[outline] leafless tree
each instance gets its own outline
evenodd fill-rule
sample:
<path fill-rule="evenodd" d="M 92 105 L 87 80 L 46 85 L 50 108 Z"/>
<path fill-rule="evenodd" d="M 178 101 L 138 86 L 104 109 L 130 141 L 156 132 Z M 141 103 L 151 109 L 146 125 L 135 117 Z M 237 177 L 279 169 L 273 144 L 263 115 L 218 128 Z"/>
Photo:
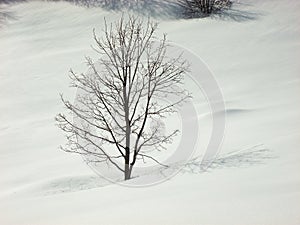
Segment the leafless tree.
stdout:
<path fill-rule="evenodd" d="M 59 127 L 66 133 L 68 142 L 66 147 L 62 147 L 63 151 L 85 155 L 92 155 L 96 162 L 105 162 L 121 171 L 124 175 L 125 180 L 131 179 L 132 169 L 138 160 L 151 160 L 164 166 L 159 160 L 151 156 L 151 152 L 166 149 L 166 144 L 171 143 L 178 130 L 166 133 L 162 119 L 172 113 L 176 112 L 181 103 L 191 96 L 182 86 L 183 79 L 188 67 L 187 63 L 181 56 L 167 57 L 167 47 L 166 34 L 160 40 L 154 36 L 157 25 L 149 19 L 145 21 L 137 17 L 130 16 L 122 18 L 115 23 L 108 25 L 106 21 L 101 39 L 96 35 L 94 29 L 94 39 L 96 43 L 94 49 L 100 57 L 97 62 L 87 57 L 87 64 L 90 72 L 81 75 L 70 70 L 71 85 L 80 91 L 74 104 L 61 97 L 62 100 L 68 111 L 81 120 L 80 125 L 63 114 L 57 114 L 56 120 Z M 162 101 L 162 99 L 169 99 L 169 101 Z"/>

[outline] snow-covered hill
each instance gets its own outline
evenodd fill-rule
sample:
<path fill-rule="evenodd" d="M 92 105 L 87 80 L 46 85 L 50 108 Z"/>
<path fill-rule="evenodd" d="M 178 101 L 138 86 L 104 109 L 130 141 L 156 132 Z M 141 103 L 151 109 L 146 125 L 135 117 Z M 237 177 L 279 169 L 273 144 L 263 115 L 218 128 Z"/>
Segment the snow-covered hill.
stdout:
<path fill-rule="evenodd" d="M 86 8 L 63 2 L 48 2 L 34 1 L 2 6 L 9 16 L 7 20 L 0 19 L 0 207 L 0 224 L 7 225 L 108 224 L 147 224 L 260 225 L 295 225 L 300 223 L 300 177 L 298 172 L 300 168 L 300 75 L 300 36 L 299 17 L 300 3 L 296 0 L 285 1 L 273 0 L 241 0 L 235 4 L 235 11 L 223 18 L 211 18 L 187 20 L 164 19 L 160 19 L 159 33 L 167 33 L 170 40 L 179 45 L 194 52 L 207 64 L 215 76 L 222 90 L 225 99 L 227 120 L 225 136 L 219 159 L 208 172 L 202 172 L 196 161 L 191 163 L 178 175 L 161 184 L 145 188 L 129 188 L 104 182 L 78 157 L 59 151 L 58 146 L 65 143 L 64 137 L 54 123 L 54 115 L 64 110 L 59 98 L 59 92 L 72 99 L 76 94 L 69 87 L 68 70 L 72 67 L 75 71 L 82 72 L 86 70 L 84 55 L 95 56 L 91 48 L 93 27 L 101 31 L 104 16 L 111 21 L 119 17 L 120 13 L 105 11 L 99 8 Z M 207 109 L 203 106 L 203 111 L 199 110 L 200 138 L 206 138 L 210 120 Z"/>

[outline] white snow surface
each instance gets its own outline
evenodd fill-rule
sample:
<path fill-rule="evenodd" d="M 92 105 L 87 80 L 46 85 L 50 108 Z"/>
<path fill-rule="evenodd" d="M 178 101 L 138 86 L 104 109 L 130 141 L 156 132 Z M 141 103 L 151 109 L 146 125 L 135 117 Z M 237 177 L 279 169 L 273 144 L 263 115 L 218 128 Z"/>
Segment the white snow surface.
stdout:
<path fill-rule="evenodd" d="M 81 157 L 62 152 L 57 147 L 65 143 L 64 134 L 55 126 L 54 115 L 65 110 L 59 98 L 59 92 L 74 100 L 75 93 L 69 86 L 68 70 L 72 68 L 79 72 L 86 72 L 84 56 L 96 57 L 91 47 L 93 27 L 101 31 L 104 17 L 113 20 L 119 18 L 120 13 L 105 11 L 99 8 L 84 8 L 64 2 L 48 2 L 34 1 L 2 6 L 12 15 L 0 24 L 0 225 L 43 225 L 138 224 L 187 225 L 191 224 L 212 225 L 300 225 L 300 75 L 300 25 L 300 2 L 296 0 L 285 1 L 273 0 L 240 0 L 235 7 L 240 11 L 234 19 L 227 17 L 183 20 L 161 19 L 158 33 L 167 33 L 170 40 L 194 52 L 208 65 L 215 76 L 223 92 L 227 110 L 226 132 L 220 154 L 246 149 L 244 154 L 237 154 L 233 157 L 220 159 L 215 167 L 206 172 L 186 169 L 171 179 L 161 184 L 144 188 L 131 188 L 103 182 L 84 162 Z M 199 112 L 200 126 L 208 126 L 207 108 Z M 250 14 L 252 18 L 242 19 L 244 14 Z M 256 150 L 265 150 L 262 154 L 255 154 Z"/>

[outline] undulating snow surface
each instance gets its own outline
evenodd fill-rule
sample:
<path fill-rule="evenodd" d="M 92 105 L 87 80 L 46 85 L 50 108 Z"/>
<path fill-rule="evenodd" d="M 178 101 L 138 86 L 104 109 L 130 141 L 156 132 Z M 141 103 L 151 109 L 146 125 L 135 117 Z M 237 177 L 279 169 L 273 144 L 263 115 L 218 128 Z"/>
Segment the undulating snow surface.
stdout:
<path fill-rule="evenodd" d="M 222 90 L 225 99 L 227 120 L 225 137 L 219 158 L 207 173 L 197 169 L 197 163 L 190 162 L 177 176 L 161 184 L 144 188 L 129 188 L 103 181 L 83 162 L 81 157 L 59 151 L 58 146 L 66 143 L 63 134 L 55 127 L 54 116 L 64 110 L 59 98 L 59 92 L 72 100 L 75 95 L 74 90 L 69 89 L 68 69 L 72 68 L 80 73 L 86 71 L 84 56 L 96 57 L 91 48 L 93 27 L 102 30 L 104 17 L 112 21 L 121 15 L 96 8 L 85 8 L 62 2 L 49 2 L 31 1 L 2 7 L 10 16 L 6 19 L 1 19 L 0 34 L 0 225 L 24 225 L 142 224 L 265 225 L 300 225 L 300 94 L 300 33 L 299 20 L 300 3 L 296 0 L 285 1 L 273 0 L 241 0 L 235 6 L 236 11 L 222 18 L 211 18 L 187 20 L 160 20 L 159 34 L 167 33 L 170 40 L 198 55 L 209 67 L 215 76 Z M 205 130 L 209 123 L 208 110 L 204 107 L 199 112 L 200 136 L 207 136 Z M 195 97 L 195 105 L 200 104 Z"/>

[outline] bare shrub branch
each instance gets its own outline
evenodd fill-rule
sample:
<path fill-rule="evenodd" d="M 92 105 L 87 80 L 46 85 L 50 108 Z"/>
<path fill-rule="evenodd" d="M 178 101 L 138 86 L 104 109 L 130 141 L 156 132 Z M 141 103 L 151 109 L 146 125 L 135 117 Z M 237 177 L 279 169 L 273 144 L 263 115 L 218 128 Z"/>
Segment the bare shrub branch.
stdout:
<path fill-rule="evenodd" d="M 224 9 L 229 9 L 233 3 L 229 0 L 180 0 L 179 3 L 181 4 L 185 11 L 185 15 L 189 17 L 204 17 L 209 15 L 215 12 L 217 12 Z"/>

